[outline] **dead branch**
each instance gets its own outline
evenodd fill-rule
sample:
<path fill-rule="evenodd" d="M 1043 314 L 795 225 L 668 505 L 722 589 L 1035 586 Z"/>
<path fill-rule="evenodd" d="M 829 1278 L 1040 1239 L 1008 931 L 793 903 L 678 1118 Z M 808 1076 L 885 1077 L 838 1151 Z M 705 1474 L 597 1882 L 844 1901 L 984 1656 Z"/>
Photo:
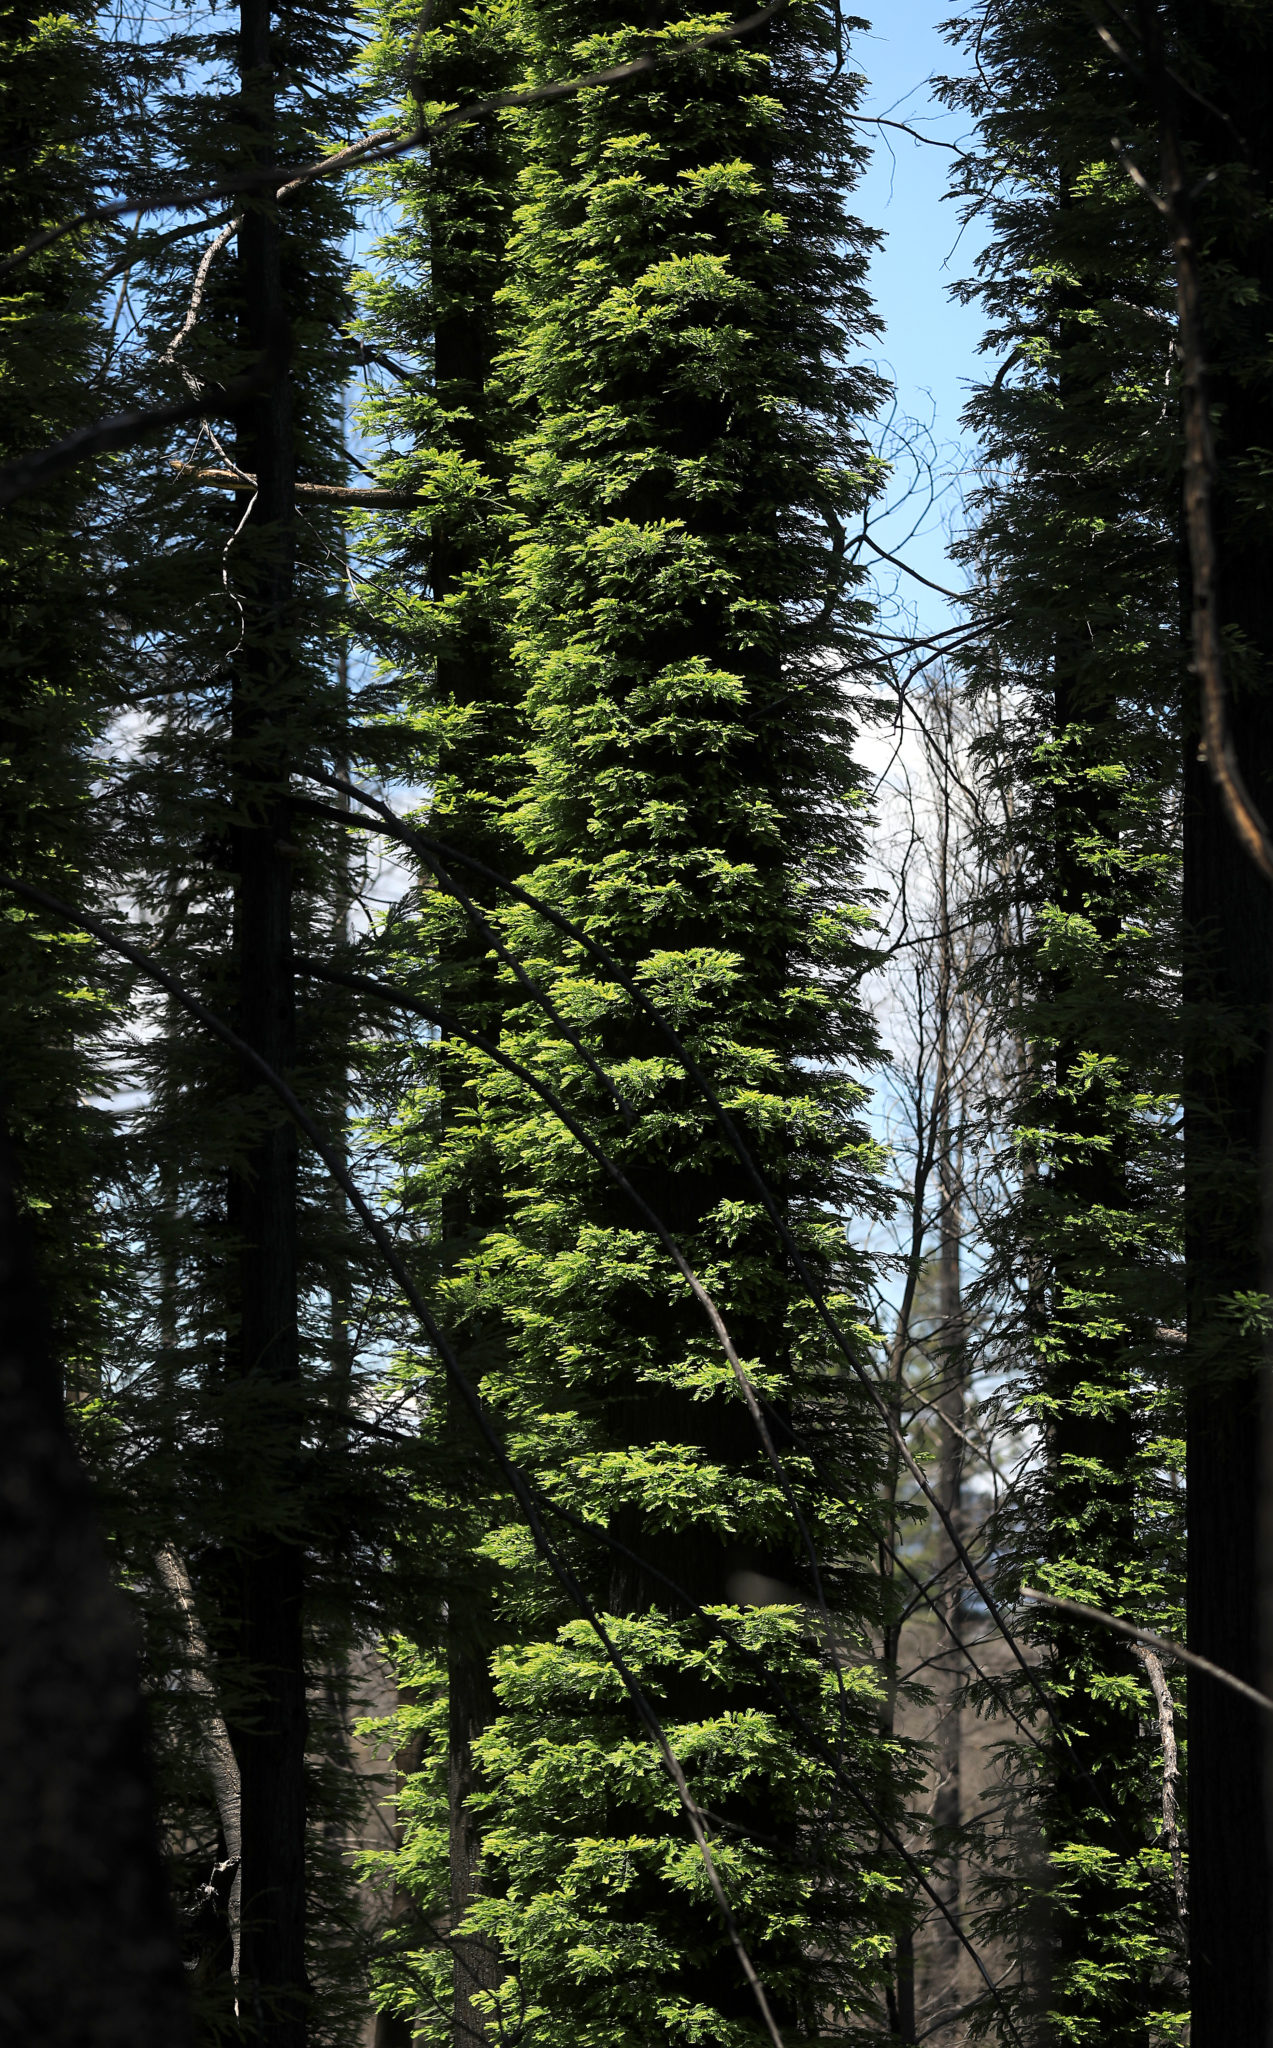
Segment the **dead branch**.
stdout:
<path fill-rule="evenodd" d="M 1163 1755 L 1163 1782 L 1162 1789 L 1163 1835 L 1171 1858 L 1177 1911 L 1182 1927 L 1187 1927 L 1187 1894 L 1178 1822 L 1177 1788 L 1179 1773 L 1174 1721 L 1174 1707 L 1161 1662 L 1155 1651 L 1143 1644 L 1137 1644 L 1136 1652 L 1143 1662 L 1155 1697 Z"/>
<path fill-rule="evenodd" d="M 156 1564 L 160 1576 L 182 1613 L 189 1654 L 189 1683 L 204 1703 L 207 1715 L 203 1732 L 204 1757 L 213 1788 L 228 1862 L 236 1865 L 228 1902 L 228 1918 L 232 1949 L 232 1976 L 237 1983 L 239 1972 L 241 1871 L 241 1794 L 239 1770 L 210 1673 L 212 1664 L 195 1607 L 193 1589 L 184 1560 L 168 1545 L 157 1553 Z"/>
<path fill-rule="evenodd" d="M 296 495 L 338 504 L 418 509 L 424 501 L 419 494 L 386 488 L 332 486 L 300 482 L 294 486 Z M 177 472 L 193 481 L 216 485 L 249 496 L 256 491 L 256 478 L 253 474 L 215 467 L 207 468 L 189 465 L 174 458 L 171 465 Z"/>
<path fill-rule="evenodd" d="M 241 217 L 235 215 L 205 249 L 197 269 L 188 308 L 181 327 L 177 330 L 160 358 L 161 362 L 167 364 L 173 361 L 183 342 L 196 326 L 208 278 L 214 259 L 236 234 L 241 223 Z"/>
<path fill-rule="evenodd" d="M 1041 1605 L 1109 1629 L 1164 1656 L 1173 1658 L 1234 1691 L 1264 1711 L 1273 1713 L 1273 1700 L 1240 1678 L 1181 1645 L 1128 1622 L 1122 1618 L 1082 1603 L 1047 1594 L 1032 1588 L 1022 1587 L 1021 1597 L 1029 1603 Z"/>

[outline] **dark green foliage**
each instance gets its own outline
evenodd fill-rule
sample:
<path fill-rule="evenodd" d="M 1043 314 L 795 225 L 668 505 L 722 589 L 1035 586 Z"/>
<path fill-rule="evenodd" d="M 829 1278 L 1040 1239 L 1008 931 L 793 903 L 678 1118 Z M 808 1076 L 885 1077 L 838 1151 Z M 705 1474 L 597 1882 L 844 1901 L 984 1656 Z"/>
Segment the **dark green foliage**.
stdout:
<path fill-rule="evenodd" d="M 968 667 L 971 687 L 1003 708 L 984 762 L 1010 794 L 995 862 L 1012 884 L 992 910 L 1021 939 L 996 955 L 986 979 L 1022 1054 L 1010 1116 L 1021 1161 L 1017 1201 L 990 1223 L 1003 1274 L 1014 1274 L 1021 1347 L 1019 1402 L 1041 1432 L 1044 1456 L 1012 1543 L 1015 1571 L 1060 1594 L 1174 1629 L 1180 1605 L 1179 1426 L 1171 1366 L 1181 1324 L 1178 755 L 1182 680 L 1174 516 L 1178 459 L 1169 385 L 1171 284 L 1157 220 L 1112 152 L 1111 135 L 1153 147 L 1134 81 L 1096 40 L 1084 9 L 1059 5 L 961 27 L 965 43 L 978 33 L 983 72 L 950 95 L 979 113 L 983 154 L 967 167 L 965 186 L 992 230 L 980 284 L 1000 373 L 970 406 L 990 469 L 964 553 L 995 616 Z M 1011 1914 L 1040 1885 L 1032 2007 L 1042 2038 L 1139 2044 L 1179 2038 L 1184 2003 L 1181 1943 L 1159 1808 L 1157 1723 L 1143 1668 L 1118 1639 L 1050 1619 L 1032 1625 L 1056 1719 L 1026 1768 L 1047 1857 L 1035 1881 L 1017 1872 Z"/>
<path fill-rule="evenodd" d="M 729 16 L 567 0 L 376 0 L 364 48 L 334 0 L 182 17 L 100 39 L 89 14 L 0 16 L 0 182 L 15 243 L 111 187 L 189 183 L 339 142 L 398 101 L 411 119 L 658 52 L 657 70 L 457 127 L 358 179 L 69 236 L 0 282 L 0 455 L 39 444 L 114 406 L 168 401 L 242 373 L 286 330 L 287 364 L 243 407 L 86 467 L 7 513 L 1 530 L 0 803 L 8 865 L 72 902 L 102 905 L 287 1075 L 374 1193 L 539 1503 L 581 1601 L 550 1570 L 436 1359 L 258 1076 L 98 948 L 9 903 L 0 920 L 0 1089 L 58 1318 L 57 1349 L 120 1574 L 141 1616 L 168 1856 L 201 2041 L 352 2045 L 376 2002 L 376 2048 L 707 2048 L 763 2032 L 671 1778 L 582 1605 L 596 1610 L 683 1763 L 740 1929 L 790 2043 L 913 2038 L 904 1985 L 925 1857 L 979 1943 L 1022 1961 L 1011 1993 L 950 2024 L 1005 2042 L 1164 2048 L 1185 2038 L 1185 1959 L 1150 1672 L 1124 1641 L 1031 1612 L 1038 1679 L 986 1677 L 969 1696 L 1031 1721 L 1006 1749 L 1006 1824 L 967 1833 L 942 1776 L 960 1736 L 947 1670 L 930 1816 L 897 1705 L 903 1547 L 974 1654 L 974 1607 L 849 1367 L 822 1326 L 709 1103 L 656 1020 L 675 1027 L 748 1145 L 863 1362 L 877 1357 L 865 1233 L 889 1208 L 865 1090 L 879 1052 L 860 988 L 875 945 L 862 880 L 870 815 L 856 727 L 880 668 L 850 537 L 882 480 L 865 435 L 882 386 L 856 359 L 875 331 L 863 280 L 873 234 L 851 217 L 858 92 L 823 0 L 793 0 L 757 33 L 697 49 Z M 995 1099 L 949 1101 L 923 1072 L 943 1216 L 912 1248 L 915 1281 L 938 1240 L 940 1308 L 909 1293 L 894 1368 L 898 1410 L 966 1528 L 980 1513 L 954 1441 L 982 1386 L 1037 1461 L 975 1537 L 998 1599 L 1029 1582 L 1177 1633 L 1182 1625 L 1181 1421 L 1189 1438 L 1190 1625 L 1202 1649 L 1256 1679 L 1256 1388 L 1269 1323 L 1258 1220 L 1271 920 L 1198 760 L 1187 659 L 1171 270 L 1161 222 L 1119 152 L 1154 181 L 1165 119 L 1177 125 L 1195 195 L 1220 466 L 1216 513 L 1237 750 L 1271 814 L 1268 323 L 1273 257 L 1265 19 L 1237 0 L 1185 0 L 1099 36 L 1083 0 L 1048 0 L 951 24 L 971 64 L 947 94 L 977 125 L 958 185 L 990 237 L 977 281 L 995 371 L 969 407 L 985 462 L 962 543 L 983 620 L 943 726 L 985 835 L 966 865 L 996 879 L 953 953 L 944 866 L 942 953 L 915 980 L 985 1010 L 981 1043 L 1012 1066 Z M 1260 2037 L 1265 1998 L 1259 1742 L 1249 1714 L 1193 1694 L 1194 2048 Z M 423 827 L 497 872 L 433 871 L 314 811 L 310 775 L 335 768 L 404 792 Z M 402 1779 L 397 1845 L 350 1867 L 369 1801 L 350 1749 L 361 1676 L 374 1667 L 401 1690 L 373 1722 Z M 782 1459 L 767 1454 L 716 1331 L 639 1202 L 672 1233 L 729 1327 Z M 436 1037 L 338 978 L 356 964 L 448 1014 Z M 304 486 L 345 486 L 361 461 L 415 504 L 346 512 Z M 537 1090 L 468 1042 L 475 1028 L 526 1069 L 631 1181 L 636 1204 Z M 240 1983 L 230 1973 L 239 1820 L 250 1893 Z M 500 883 L 502 874 L 586 931 L 598 956 Z M 916 1404 L 944 1378 L 960 1387 L 950 1414 Z"/>
<path fill-rule="evenodd" d="M 0 797 L 5 866 L 48 890 L 84 903 L 94 894 L 89 803 L 93 750 L 102 728 L 107 687 L 102 562 L 90 532 L 100 479 L 66 479 L 38 501 L 20 501 L 5 512 L 0 527 Z M 0 1110 L 12 1130 L 23 1197 L 37 1224 L 40 1254 L 57 1324 L 57 1353 L 69 1385 L 80 1399 L 93 1390 L 102 1288 L 109 1270 L 94 1202 L 103 1176 L 108 1124 L 91 1099 L 101 1088 L 100 1034 L 110 1015 L 111 985 L 84 936 L 50 931 L 45 921 L 9 900 L 0 915 Z M 95 157 L 109 124 L 107 69 L 95 45 L 88 9 L 41 16 L 19 6 L 0 13 L 0 192 L 9 238 L 18 243 L 90 202 L 96 190 Z M 0 285 L 0 457 L 6 458 L 64 435 L 79 422 L 105 359 L 86 237 L 57 244 Z"/>
<path fill-rule="evenodd" d="M 293 1942 L 305 1907 L 314 2041 L 355 2039 L 366 2009 L 359 1957 L 364 1938 L 344 1845 L 365 1801 L 348 1760 L 347 1665 L 356 1636 L 417 1613 L 428 1591 L 401 1607 L 397 1558 L 415 1568 L 410 1529 L 390 1562 L 393 1530 L 416 1521 L 396 1452 L 355 1431 L 352 1341 L 368 1287 L 342 1203 L 306 1158 L 289 1193 L 274 1168 L 293 1141 L 271 1098 L 175 1006 L 141 988 L 131 1014 L 147 1026 L 123 1069 L 140 1094 L 114 1196 L 113 1233 L 130 1255 L 129 1313 L 107 1355 L 98 1462 L 122 1565 L 142 1604 L 176 1888 L 207 2033 L 233 2028 L 227 1879 L 209 1878 L 228 1848 L 208 1766 L 209 1734 L 224 1719 L 237 1746 L 258 1857 L 290 1829 L 293 1896 L 266 1897 L 252 1907 L 264 1941 L 287 1909 Z M 301 497 L 293 515 L 277 477 L 329 484 L 343 480 L 350 209 L 340 186 L 320 183 L 278 220 L 279 286 L 290 332 L 290 386 L 252 416 L 193 429 L 130 460 L 113 499 L 117 619 L 127 639 L 126 707 L 98 817 L 158 959 L 236 1027 L 261 1040 L 260 996 L 283 977 L 296 991 L 295 1028 L 271 1052 L 338 1139 L 351 1105 L 349 1003 L 292 975 L 291 951 L 323 956 L 342 946 L 357 875 L 341 832 L 309 824 L 287 799 L 297 768 L 347 759 L 352 705 L 344 659 L 343 535 L 339 510 Z M 266 98 L 259 77 L 239 94 L 237 41 L 216 22 L 164 45 L 152 107 L 164 113 L 179 175 L 241 166 L 247 152 L 302 156 L 352 119 L 351 41 L 343 15 L 320 5 L 277 18 Z M 132 375 L 138 396 L 169 398 L 194 380 L 236 375 L 258 357 L 259 273 L 270 266 L 271 208 L 255 200 L 256 213 L 211 261 L 197 320 L 174 354 L 199 260 L 224 216 L 183 242 L 144 231 L 135 252 Z M 205 1646 L 191 1644 L 162 1569 L 169 1552 L 188 1568 Z M 255 1339 L 280 1282 L 299 1323 L 295 1344 L 272 1350 Z M 232 461 L 263 479 L 258 496 L 197 483 L 188 469 Z M 272 1820 L 269 1802 L 287 1774 L 268 1757 L 250 1788 L 253 1755 L 286 1738 L 289 1810 Z M 300 1963 L 260 1964 L 266 2002 Z M 260 879 L 265 870 L 275 927 L 263 952 Z M 284 1201 L 264 1217 L 252 1209 L 259 1188 Z M 309 1810 L 306 1863 L 296 1854 L 303 1799 Z M 294 1234 L 294 1270 L 274 1256 Z"/>
<path fill-rule="evenodd" d="M 474 1744 L 485 1789 L 472 1797 L 482 1828 L 485 1889 L 465 1919 L 466 1934 L 501 1956 L 505 1969 L 482 2005 L 488 2026 L 529 2045 L 571 2038 L 589 2044 L 658 2040 L 744 2042 L 757 2038 L 754 2014 L 736 1973 L 722 1968 L 719 1919 L 697 1851 L 686 1836 L 675 1791 L 633 1718 L 623 1688 L 585 1622 L 572 1622 L 555 1639 L 501 1652 L 495 1660 L 496 1719 Z M 817 1653 L 816 1635 L 792 1608 L 720 1611 L 733 1643 L 653 1612 L 612 1623 L 615 1643 L 654 1703 L 700 1800 L 717 1818 L 715 1856 L 753 1955 L 763 1957 L 770 1996 L 811 2034 L 834 2013 L 833 2038 L 842 2034 L 846 1987 L 868 1988 L 878 1978 L 896 1898 L 870 1840 L 832 1817 L 844 1801 L 830 1760 L 851 1750 L 855 1769 L 886 1783 L 891 1751 L 874 1730 L 879 1690 L 869 1666 L 846 1674 L 843 1699 Z M 447 1894 L 446 1717 L 441 1671 L 402 1648 L 399 1669 L 414 1699 L 393 1724 L 394 1740 L 415 1731 L 424 1766 L 401 1797 L 406 1841 L 395 1866 L 397 1882 L 423 1903 Z M 449 1959 L 437 1945 L 421 1947 L 398 1977 L 400 1999 L 422 2007 L 417 2024 L 432 2039 L 427 2010 L 449 1977 Z M 775 1685 L 825 1748 L 821 1758 L 793 1736 L 789 1715 L 774 1707 Z"/>

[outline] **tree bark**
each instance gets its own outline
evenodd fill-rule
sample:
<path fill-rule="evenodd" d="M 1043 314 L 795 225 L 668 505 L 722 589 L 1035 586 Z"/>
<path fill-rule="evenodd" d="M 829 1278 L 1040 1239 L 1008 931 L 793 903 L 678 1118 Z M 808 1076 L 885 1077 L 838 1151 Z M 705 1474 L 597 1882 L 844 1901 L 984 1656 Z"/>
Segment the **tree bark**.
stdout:
<path fill-rule="evenodd" d="M 188 2037 L 186 1991 L 170 1915 L 152 1804 L 145 1720 L 137 1679 L 133 1628 L 109 1569 L 86 1482 L 71 1448 L 43 1300 L 34 1281 L 35 1246 L 17 1211 L 6 1147 L 0 1154 L 0 1613 L 0 1922 L 0 2038 L 41 2048 L 181 2048 Z"/>
<path fill-rule="evenodd" d="M 242 1159 L 231 1173 L 228 1213 L 238 1255 L 236 1365 L 248 1397 L 239 1413 L 255 1435 L 249 1450 L 263 1474 L 257 1524 L 246 1531 L 241 1550 L 237 1647 L 249 1696 L 230 1726 L 241 1775 L 242 1839 L 240 2014 L 249 2035 L 272 2048 L 304 2048 L 307 2033 L 305 1952 L 306 1702 L 302 1632 L 303 1550 L 286 1523 L 300 1455 L 301 1403 L 297 1297 L 297 1151 L 295 1133 L 273 1104 L 263 1104 L 255 1074 L 240 1077 L 249 1132 Z M 278 366 L 268 385 L 240 417 L 235 459 L 258 480 L 256 496 L 230 559 L 244 623 L 234 666 L 231 725 L 236 813 L 234 849 L 238 1029 L 248 1044 L 283 1074 L 294 1064 L 295 1033 L 287 783 L 296 693 L 294 643 L 295 474 L 279 217 L 271 199 L 246 206 L 238 241 L 243 347 L 254 355 L 271 348 Z M 240 117 L 263 160 L 277 155 L 270 0 L 240 0 Z"/>
<path fill-rule="evenodd" d="M 460 712 L 436 765 L 433 821 L 445 840 L 503 872 L 517 860 L 498 811 L 509 785 L 510 732 L 516 722 L 516 682 L 500 646 L 501 628 L 474 582 L 493 540 L 486 515 L 471 508 L 433 526 L 427 572 L 440 629 L 431 688 L 436 702 Z M 426 216 L 433 319 L 433 374 L 442 441 L 485 474 L 492 493 L 500 488 L 498 441 L 491 420 L 490 372 L 498 337 L 494 305 L 511 205 L 511 173 L 507 137 L 494 126 L 469 136 L 459 150 L 445 142 L 434 147 Z M 462 1564 L 449 1593 L 446 1647 L 448 1695 L 450 1907 L 453 1933 L 481 1889 L 481 1830 L 468 1801 L 478 1782 L 472 1744 L 496 1711 L 489 1663 L 495 1631 L 492 1587 Z M 438 41 L 424 52 L 414 86 L 422 106 L 431 98 L 470 100 L 512 82 L 486 38 L 451 0 L 444 0 L 431 19 Z M 463 924 L 445 927 L 435 948 L 441 998 L 498 1039 L 503 988 L 482 936 Z M 489 1161 L 479 1160 L 474 1170 L 448 1189 L 441 1203 L 442 1257 L 453 1267 L 503 1218 L 502 1189 Z M 455 1949 L 451 2019 L 453 2048 L 481 2048 L 489 2036 L 474 1994 L 496 1988 L 505 1973 L 498 1953 L 482 1942 L 463 1939 Z M 456 1528 L 473 1532 L 487 1481 L 483 1457 L 466 1410 L 451 1394 L 446 1412 Z M 502 1328 L 494 1317 L 489 1328 L 478 1322 L 456 1333 L 467 1370 L 479 1385 L 502 1344 Z M 471 1111 L 471 1098 L 444 1055 L 441 1076 L 445 1120 Z M 467 873 L 463 883 L 487 912 L 497 907 L 500 891 Z"/>
<path fill-rule="evenodd" d="M 1188 1609 L 1190 1647 L 1253 1684 L 1260 1684 L 1259 1567 L 1261 1352 L 1234 1314 L 1234 1296 L 1262 1294 L 1268 1284 L 1262 1239 L 1260 1147 L 1268 1116 L 1269 1005 L 1273 994 L 1273 901 L 1229 821 L 1200 748 L 1196 706 L 1186 702 L 1184 887 L 1186 1046 L 1186 1168 Z M 1217 622 L 1224 646 L 1234 755 L 1251 797 L 1266 821 L 1273 816 L 1273 586 L 1268 575 L 1269 519 L 1253 502 L 1247 472 L 1254 452 L 1273 446 L 1273 392 L 1266 367 L 1273 247 L 1267 200 L 1273 168 L 1273 119 L 1266 88 L 1273 36 L 1264 15 L 1217 0 L 1184 0 L 1174 14 L 1194 67 L 1205 66 L 1206 103 L 1181 93 L 1177 99 L 1200 258 L 1202 345 L 1216 439 L 1217 479 L 1212 510 L 1218 578 Z M 1268 1979 L 1270 1891 L 1264 1824 L 1264 1734 L 1254 1710 L 1223 1686 L 1189 1681 L 1189 1901 L 1193 2048 L 1230 2048 L 1235 2041 L 1266 2042 L 1272 2017 Z M 1215 164 L 1228 167 L 1216 181 L 1200 174 Z"/>

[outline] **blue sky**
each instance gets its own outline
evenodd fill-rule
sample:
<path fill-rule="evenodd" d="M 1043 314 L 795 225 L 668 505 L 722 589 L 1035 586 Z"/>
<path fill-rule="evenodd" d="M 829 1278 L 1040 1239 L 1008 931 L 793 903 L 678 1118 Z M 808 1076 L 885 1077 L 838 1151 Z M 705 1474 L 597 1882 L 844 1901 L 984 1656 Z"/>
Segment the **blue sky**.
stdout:
<path fill-rule="evenodd" d="M 971 271 L 979 245 L 975 229 L 961 233 L 957 206 L 943 198 L 951 164 L 950 151 L 918 143 L 896 129 L 873 129 L 873 164 L 852 197 L 855 211 L 888 237 L 871 265 L 871 289 L 886 328 L 877 347 L 881 367 L 896 380 L 898 412 L 929 429 L 938 465 L 949 479 L 945 497 L 911 538 L 911 513 L 903 512 L 878 529 L 876 537 L 892 548 L 904 542 L 905 558 L 934 580 L 950 582 L 952 570 L 945 558 L 944 518 L 957 517 L 957 480 L 961 459 L 959 418 L 970 381 L 981 374 L 977 351 L 982 322 L 978 307 L 962 308 L 950 298 L 950 283 Z M 853 36 L 849 62 L 870 80 L 861 112 L 908 122 L 937 138 L 961 139 L 965 124 L 938 104 L 928 83 L 934 74 L 962 69 L 962 58 L 940 36 L 936 23 L 951 12 L 950 0 L 890 0 L 875 11 L 870 31 Z M 924 618 L 933 622 L 944 609 L 938 600 L 911 585 Z"/>

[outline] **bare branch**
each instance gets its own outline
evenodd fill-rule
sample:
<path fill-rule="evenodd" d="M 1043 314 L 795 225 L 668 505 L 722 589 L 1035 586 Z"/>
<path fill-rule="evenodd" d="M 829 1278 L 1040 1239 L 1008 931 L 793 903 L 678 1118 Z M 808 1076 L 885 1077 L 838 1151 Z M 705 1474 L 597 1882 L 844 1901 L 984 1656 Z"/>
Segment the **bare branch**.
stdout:
<path fill-rule="evenodd" d="M 863 125 L 875 125 L 895 129 L 908 134 L 918 141 L 924 144 L 949 150 L 958 155 L 967 154 L 959 145 L 940 138 L 927 136 L 909 124 L 884 117 L 874 117 L 855 115 L 852 119 Z"/>
<path fill-rule="evenodd" d="M 293 486 L 297 495 L 336 504 L 417 510 L 424 501 L 419 494 L 386 488 L 332 486 L 298 482 Z M 190 465 L 173 458 L 172 468 L 192 481 L 217 485 L 250 496 L 256 489 L 255 474 L 213 467 L 206 468 Z"/>
<path fill-rule="evenodd" d="M 874 553 L 896 566 L 913 579 L 936 593 L 963 604 L 975 601 L 975 592 L 955 592 L 937 584 L 914 569 L 902 559 L 885 549 L 864 532 L 856 537 L 871 549 Z"/>
<path fill-rule="evenodd" d="M 161 362 L 167 364 L 173 361 L 183 342 L 196 326 L 211 266 L 217 255 L 236 234 L 241 223 L 241 217 L 235 216 L 220 232 L 205 249 L 197 269 L 188 309 L 182 324 L 173 336 L 160 358 Z"/>
<path fill-rule="evenodd" d="M 1266 1712 L 1273 1712 L 1273 1700 L 1243 1680 L 1181 1645 L 1128 1622 L 1122 1618 L 1082 1603 L 1043 1593 L 1036 1589 L 1023 1587 L 1021 1597 L 1025 1600 L 1107 1628 L 1164 1656 L 1168 1656 L 1206 1675 L 1237 1693 Z"/>
<path fill-rule="evenodd" d="M 1162 1790 L 1163 1834 L 1171 1858 L 1177 1911 L 1182 1927 L 1188 1927 L 1187 1894 L 1178 1822 L 1177 1788 L 1179 1773 L 1174 1721 L 1174 1706 L 1159 1657 L 1153 1649 L 1138 1643 L 1136 1652 L 1144 1663 L 1156 1701 L 1163 1757 L 1163 1781 Z"/>

